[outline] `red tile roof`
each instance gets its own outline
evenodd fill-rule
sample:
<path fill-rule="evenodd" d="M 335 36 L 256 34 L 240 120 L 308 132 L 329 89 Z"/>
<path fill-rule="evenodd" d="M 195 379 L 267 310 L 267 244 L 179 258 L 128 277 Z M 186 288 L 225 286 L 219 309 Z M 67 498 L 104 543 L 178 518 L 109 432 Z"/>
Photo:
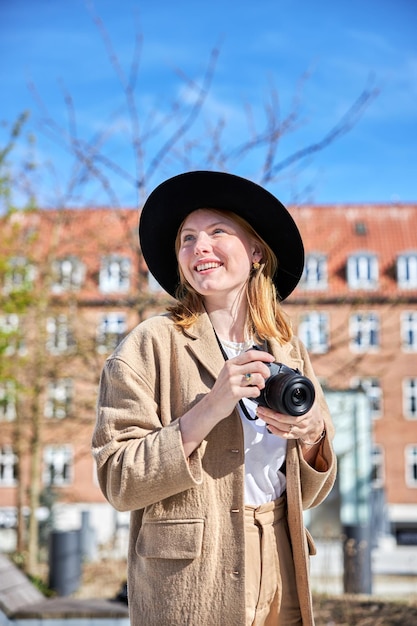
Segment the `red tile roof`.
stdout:
<path fill-rule="evenodd" d="M 309 298 L 386 297 L 417 296 L 417 290 L 400 291 L 397 285 L 395 269 L 398 253 L 413 251 L 417 254 L 417 205 L 359 205 L 298 206 L 289 208 L 303 236 L 306 253 L 321 253 L 328 257 L 328 286 L 326 290 L 308 291 L 299 286 L 290 297 L 291 301 Z M 52 253 L 52 258 L 62 258 L 68 255 L 78 256 L 89 268 L 90 275 L 98 273 L 101 256 L 112 254 L 125 254 L 137 262 L 138 237 L 137 232 L 139 212 L 134 209 L 87 208 L 82 210 L 71 209 L 25 213 L 15 213 L 8 225 L 17 224 L 24 227 L 20 231 L 20 242 L 16 241 L 20 254 L 35 259 L 45 259 L 47 252 Z M 349 255 L 359 252 L 376 253 L 379 265 L 379 287 L 372 292 L 352 291 L 346 281 L 346 266 Z M 7 229 L 2 225 L 2 245 L 6 247 Z M 28 243 L 26 250 L 22 238 L 22 230 Z M 146 267 L 140 266 L 140 272 L 146 271 Z M 33 232 L 39 233 L 36 237 L 30 237 Z M 92 285 L 86 288 L 91 292 Z"/>
<path fill-rule="evenodd" d="M 326 294 L 338 297 L 353 295 L 346 282 L 346 267 L 347 259 L 352 253 L 363 252 L 372 253 L 377 256 L 379 267 L 379 286 L 373 294 L 379 297 L 398 295 L 399 291 L 397 286 L 395 268 L 397 256 L 401 253 L 412 251 L 417 254 L 417 205 L 360 205 L 299 206 L 291 208 L 290 211 L 300 230 L 304 242 L 306 253 L 321 253 L 327 256 L 329 284 Z M 300 285 L 290 299 L 305 298 L 306 292 Z M 356 295 L 368 293 L 358 290 Z M 410 296 L 410 289 L 405 294 Z M 412 290 L 415 296 L 417 290 Z M 312 293 L 309 289 L 308 294 Z"/>

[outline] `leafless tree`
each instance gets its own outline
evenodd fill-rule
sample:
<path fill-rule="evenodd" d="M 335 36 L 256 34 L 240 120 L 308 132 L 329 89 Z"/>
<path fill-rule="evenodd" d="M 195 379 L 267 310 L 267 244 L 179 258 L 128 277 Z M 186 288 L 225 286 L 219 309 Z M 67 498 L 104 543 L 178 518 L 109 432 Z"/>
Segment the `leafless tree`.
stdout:
<path fill-rule="evenodd" d="M 123 69 L 103 20 L 91 8 L 92 16 L 102 40 L 110 67 L 119 81 L 124 107 L 112 112 L 106 120 L 102 120 L 100 131 L 83 135 L 80 130 L 77 108 L 70 93 L 62 86 L 66 115 L 66 124 L 54 118 L 35 85 L 29 85 L 37 106 L 38 132 L 69 154 L 72 159 L 72 168 L 60 191 L 54 195 L 54 208 L 64 208 L 77 202 L 80 206 L 89 204 L 89 186 L 94 183 L 115 211 L 122 205 L 120 188 L 126 185 L 133 191 L 136 205 L 140 207 L 152 184 L 170 172 L 199 168 L 235 171 L 248 159 L 255 155 L 257 164 L 252 178 L 265 185 L 272 184 L 293 167 L 301 164 L 350 132 L 377 96 L 378 90 L 371 82 L 361 91 L 338 122 L 322 136 L 282 157 L 280 151 L 283 138 L 298 129 L 301 123 L 300 105 L 304 81 L 311 79 L 306 73 L 296 90 L 289 114 L 281 115 L 279 95 L 275 87 L 271 88 L 262 106 L 263 120 L 255 120 L 254 103 L 242 103 L 242 111 L 246 111 L 246 125 L 236 135 L 236 140 L 232 145 L 227 137 L 228 121 L 222 116 L 206 121 L 205 112 L 221 47 L 215 45 L 208 59 L 201 79 L 192 78 L 180 69 L 176 72 L 180 87 L 179 92 L 187 91 L 188 97 L 185 101 L 180 95 L 152 105 L 145 111 L 140 104 L 139 79 L 143 37 L 137 32 L 132 58 L 127 72 Z M 33 571 L 38 553 L 38 528 L 36 514 L 40 501 L 41 469 L 41 450 L 44 439 L 43 419 L 39 402 L 51 373 L 45 353 L 45 335 L 40 331 L 33 340 L 30 360 L 24 368 L 0 372 L 0 379 L 12 376 L 27 392 L 15 425 L 19 457 L 27 453 L 30 459 L 28 569 Z M 34 189 L 42 172 L 42 163 L 35 167 L 31 150 L 24 165 L 12 174 L 5 166 L 15 143 L 21 138 L 26 116 L 22 115 L 12 130 L 10 140 L 0 153 L 0 201 L 8 213 L 16 209 L 11 196 L 13 188 L 25 192 L 28 199 L 24 209 L 36 208 Z M 25 314 L 31 315 L 37 329 L 45 328 L 45 320 L 53 304 L 45 295 L 51 276 L 48 272 L 57 250 L 52 243 L 43 264 L 41 291 L 32 294 L 26 302 Z M 131 166 L 121 165 L 106 148 L 115 134 L 115 122 L 122 110 L 128 117 L 128 135 L 126 142 L 131 152 Z M 139 320 L 149 306 L 155 307 L 155 296 L 146 291 L 146 283 L 139 275 L 135 305 Z M 19 549 L 23 550 L 25 545 L 21 512 L 24 500 L 23 485 L 18 464 Z M 79 345 L 83 346 L 77 356 L 87 362 L 94 358 L 88 337 L 83 337 Z M 127 227 L 126 236 L 132 248 L 140 255 L 136 239 Z M 31 436 L 27 441 L 22 434 L 27 425 L 22 419 L 29 420 Z M 2 260 L 3 275 L 8 262 L 5 256 Z M 122 221 L 124 212 L 118 212 Z"/>

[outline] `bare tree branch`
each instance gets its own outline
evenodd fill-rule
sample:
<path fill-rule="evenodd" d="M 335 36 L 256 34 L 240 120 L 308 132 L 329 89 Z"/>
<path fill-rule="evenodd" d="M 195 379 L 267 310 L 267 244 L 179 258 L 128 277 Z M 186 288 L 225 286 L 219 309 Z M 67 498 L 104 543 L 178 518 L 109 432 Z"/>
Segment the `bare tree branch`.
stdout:
<path fill-rule="evenodd" d="M 379 94 L 378 88 L 365 88 L 353 104 L 331 130 L 319 141 L 312 143 L 301 149 L 295 152 L 279 162 L 272 165 L 269 170 L 265 171 L 261 181 L 264 184 L 271 180 L 280 172 L 292 165 L 323 150 L 335 141 L 347 133 L 352 129 L 362 116 L 366 109 Z"/>
<path fill-rule="evenodd" d="M 299 80 L 288 114 L 282 117 L 278 90 L 271 83 L 263 109 L 263 128 L 259 131 L 256 126 L 253 103 L 241 104 L 246 110 L 247 129 L 237 133 L 238 142 L 227 149 L 227 122 L 221 116 L 199 125 L 198 121 L 202 118 L 212 84 L 220 51 L 219 45 L 212 49 L 201 80 L 188 76 L 180 68 L 174 71 L 181 82 L 178 96 L 149 106 L 143 111 L 139 104 L 138 83 L 143 37 L 136 30 L 133 53 L 127 72 L 122 66 L 105 25 L 92 4 L 88 2 L 89 11 L 102 39 L 109 63 L 120 85 L 124 103 L 100 124 L 100 130 L 86 140 L 77 125 L 76 110 L 73 100 L 61 83 L 68 117 L 68 126 L 65 130 L 49 113 L 33 84 L 31 88 L 41 112 L 40 131 L 74 157 L 74 165 L 67 182 L 64 199 L 68 200 L 81 193 L 91 183 L 95 181 L 104 192 L 113 206 L 120 206 L 118 187 L 120 182 L 135 190 L 136 203 L 140 206 L 152 179 L 159 169 L 178 169 L 178 163 L 190 169 L 202 163 L 204 167 L 216 167 L 220 169 L 231 169 L 231 163 L 235 164 L 255 155 L 258 162 L 259 182 L 263 185 L 275 180 L 279 174 L 295 165 L 303 163 L 349 132 L 359 120 L 378 94 L 378 89 L 372 86 L 366 87 L 346 112 L 324 136 L 282 158 L 280 150 L 283 138 L 297 131 L 306 121 L 302 119 L 300 111 L 304 87 L 311 74 L 306 71 Z M 118 119 L 121 112 L 127 112 L 128 138 L 125 145 L 133 154 L 133 169 L 130 162 L 125 165 L 112 157 L 108 147 L 118 131 L 112 123 Z M 185 92 L 189 98 L 182 97 Z"/>

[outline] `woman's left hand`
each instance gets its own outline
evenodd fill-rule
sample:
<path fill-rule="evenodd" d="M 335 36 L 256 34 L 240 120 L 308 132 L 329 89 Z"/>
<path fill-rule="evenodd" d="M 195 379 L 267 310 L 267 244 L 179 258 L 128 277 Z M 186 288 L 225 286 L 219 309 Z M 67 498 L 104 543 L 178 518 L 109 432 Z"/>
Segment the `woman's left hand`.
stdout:
<path fill-rule="evenodd" d="M 260 406 L 257 407 L 257 417 L 263 420 L 267 425 L 269 430 L 272 434 L 280 436 L 287 439 L 298 439 L 307 446 L 319 441 L 325 427 L 324 421 L 320 413 L 317 403 L 314 403 L 311 409 L 305 414 L 301 416 L 295 416 L 278 413 L 266 407 Z"/>

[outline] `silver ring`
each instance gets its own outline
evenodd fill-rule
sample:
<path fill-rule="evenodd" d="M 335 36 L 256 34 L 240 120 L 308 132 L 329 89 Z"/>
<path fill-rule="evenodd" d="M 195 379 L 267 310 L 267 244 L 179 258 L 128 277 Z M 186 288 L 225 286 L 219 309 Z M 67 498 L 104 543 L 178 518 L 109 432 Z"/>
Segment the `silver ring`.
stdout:
<path fill-rule="evenodd" d="M 252 376 L 252 374 L 250 373 L 246 373 L 244 376 L 246 382 L 249 382 L 251 380 Z"/>

